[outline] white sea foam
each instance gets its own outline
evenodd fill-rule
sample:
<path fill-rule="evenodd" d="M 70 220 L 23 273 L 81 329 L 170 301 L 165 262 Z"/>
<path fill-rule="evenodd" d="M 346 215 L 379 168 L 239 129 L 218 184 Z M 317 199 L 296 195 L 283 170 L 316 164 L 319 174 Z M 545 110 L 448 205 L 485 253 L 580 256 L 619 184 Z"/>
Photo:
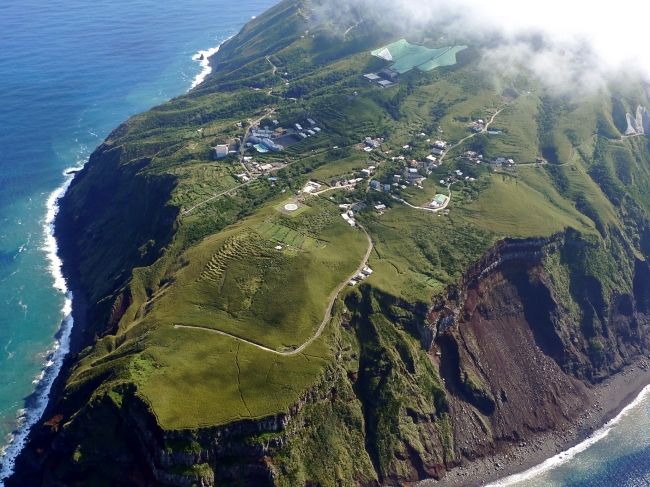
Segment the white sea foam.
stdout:
<path fill-rule="evenodd" d="M 544 472 L 547 472 L 567 463 L 592 446 L 607 437 L 615 426 L 633 409 L 635 408 L 650 396 L 650 386 L 646 386 L 634 401 L 623 409 L 618 415 L 592 434 L 588 439 L 570 449 L 556 455 L 537 466 L 530 469 L 522 473 L 516 474 L 487 485 L 486 487 L 506 487 L 534 479 Z"/>
<path fill-rule="evenodd" d="M 54 234 L 54 222 L 59 209 L 58 204 L 60 199 L 66 192 L 73 178 L 74 173 L 69 173 L 80 169 L 80 167 L 65 169 L 64 174 L 66 179 L 63 185 L 53 192 L 47 200 L 46 207 L 47 211 L 43 226 L 44 238 L 44 244 L 42 250 L 46 253 L 49 264 L 49 269 L 53 278 L 53 287 L 64 296 L 64 301 L 61 311 L 62 320 L 60 329 L 57 335 L 57 339 L 46 355 L 42 371 L 33 381 L 36 386 L 33 400 L 28 409 L 21 409 L 17 420 L 17 428 L 9 437 L 9 442 L 0 452 L 0 486 L 4 485 L 4 480 L 13 473 L 16 458 L 24 447 L 31 427 L 40 419 L 48 403 L 48 397 L 52 386 L 62 366 L 65 357 L 69 350 L 71 333 L 73 324 L 72 311 L 72 293 L 68 290 L 62 269 L 62 262 L 58 254 L 58 246 Z"/>
<path fill-rule="evenodd" d="M 211 57 L 218 53 L 223 43 L 215 47 L 206 50 L 202 50 L 196 53 L 192 58 L 192 60 L 199 62 L 202 68 L 202 70 L 194 79 L 190 88 L 190 90 L 198 86 L 205 81 L 205 80 L 212 72 L 212 68 L 209 61 Z M 227 38 L 225 42 L 231 38 Z"/>

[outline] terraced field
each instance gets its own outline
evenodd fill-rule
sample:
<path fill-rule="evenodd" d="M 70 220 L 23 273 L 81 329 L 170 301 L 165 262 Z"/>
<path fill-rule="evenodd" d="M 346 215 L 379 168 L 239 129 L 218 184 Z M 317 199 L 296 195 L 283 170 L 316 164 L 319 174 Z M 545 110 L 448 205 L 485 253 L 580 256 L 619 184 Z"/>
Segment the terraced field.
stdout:
<path fill-rule="evenodd" d="M 230 261 L 249 258 L 261 257 L 262 248 L 259 244 L 259 240 L 253 232 L 243 232 L 228 239 L 215 253 L 205 267 L 199 278 L 200 281 L 222 284 Z"/>
<path fill-rule="evenodd" d="M 367 246 L 366 239 L 361 231 L 351 228 L 338 215 L 338 206 L 317 198 L 310 201 L 309 209 L 295 218 L 281 216 L 273 206 L 217 235 L 209 238 L 188 252 L 185 258 L 189 264 L 177 273 L 175 282 L 162 297 L 155 301 L 147 319 L 177 325 L 189 325 L 217 329 L 275 349 L 290 349 L 304 342 L 320 324 L 332 290 L 358 267 Z"/>
<path fill-rule="evenodd" d="M 256 229 L 261 235 L 271 240 L 285 245 L 294 250 L 309 250 L 316 247 L 320 244 L 316 239 L 280 224 L 267 220 Z"/>

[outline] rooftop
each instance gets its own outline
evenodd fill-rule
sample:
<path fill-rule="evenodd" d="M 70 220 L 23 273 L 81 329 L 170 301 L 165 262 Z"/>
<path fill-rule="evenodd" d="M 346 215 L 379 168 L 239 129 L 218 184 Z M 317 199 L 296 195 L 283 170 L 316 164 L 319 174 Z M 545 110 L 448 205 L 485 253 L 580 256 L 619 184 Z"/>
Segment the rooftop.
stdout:
<path fill-rule="evenodd" d="M 454 65 L 457 63 L 456 54 L 466 48 L 466 46 L 452 46 L 435 49 L 431 49 L 426 47 L 412 44 L 404 39 L 400 40 L 371 52 L 373 56 L 389 61 L 393 62 L 390 68 L 400 74 L 406 73 L 415 68 L 425 71 L 430 71 L 438 67 Z"/>

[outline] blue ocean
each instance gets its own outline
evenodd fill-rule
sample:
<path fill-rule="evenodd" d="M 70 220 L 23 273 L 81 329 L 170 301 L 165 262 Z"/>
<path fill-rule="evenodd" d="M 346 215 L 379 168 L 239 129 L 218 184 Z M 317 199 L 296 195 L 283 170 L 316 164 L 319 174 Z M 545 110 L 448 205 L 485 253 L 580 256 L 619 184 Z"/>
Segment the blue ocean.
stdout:
<path fill-rule="evenodd" d="M 156 0 L 117 0 L 100 2 L 84 0 L 1 0 L 0 5 L 0 443 L 7 447 L 0 472 L 1 479 L 20 445 L 26 426 L 35 419 L 67 346 L 66 339 L 72 322 L 66 317 L 70 307 L 70 298 L 58 268 L 55 242 L 48 231 L 56 210 L 56 198 L 61 195 L 70 177 L 65 171 L 82 165 L 113 128 L 130 116 L 185 92 L 207 74 L 196 53 L 213 48 L 238 31 L 245 22 L 273 4 L 275 0 L 241 0 L 235 3 L 219 0 L 185 0 L 174 2 L 160 2 Z"/>
<path fill-rule="evenodd" d="M 591 438 L 579 445 L 548 460 L 541 465 L 521 474 L 514 476 L 491 485 L 492 487 L 650 487 L 650 387 L 647 387 L 636 400 L 605 426 L 594 433 Z"/>
<path fill-rule="evenodd" d="M 6 453 L 0 462 L 0 479 L 8 472 L 29 424 L 37 418 L 46 393 L 65 352 L 71 321 L 67 318 L 72 298 L 60 274 L 50 224 L 56 213 L 56 201 L 70 180 L 68 169 L 82 166 L 94 148 L 124 119 L 188 90 L 208 73 L 196 54 L 210 49 L 237 32 L 246 21 L 274 4 L 276 0 L 240 0 L 236 4 L 222 0 L 185 0 L 164 3 L 156 0 L 119 0 L 96 2 L 84 0 L 1 0 L 0 5 L 0 440 Z M 555 458 L 542 468 L 501 484 L 522 487 L 650 486 L 650 394 L 643 397 L 595 439 L 563 457 Z"/>

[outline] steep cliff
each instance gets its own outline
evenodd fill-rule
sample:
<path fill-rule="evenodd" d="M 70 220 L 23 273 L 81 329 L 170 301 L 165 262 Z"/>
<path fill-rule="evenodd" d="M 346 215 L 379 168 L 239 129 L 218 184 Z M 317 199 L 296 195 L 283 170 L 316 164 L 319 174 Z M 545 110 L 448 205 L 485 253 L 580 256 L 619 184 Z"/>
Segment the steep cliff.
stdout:
<path fill-rule="evenodd" d="M 398 485 L 442 476 L 461 464 L 515 448 L 541 433 L 573 427 L 594 398 L 594 387 L 650 351 L 650 232 L 649 217 L 650 152 L 645 138 L 620 138 L 625 111 L 648 100 L 637 84 L 614 96 L 602 93 L 569 100 L 555 97 L 526 75 L 500 81 L 507 93 L 484 81 L 478 49 L 471 49 L 457 65 L 429 73 L 408 73 L 389 91 L 368 84 L 361 75 L 385 66 L 368 52 L 395 36 L 366 23 L 341 36 L 311 15 L 311 2 L 285 1 L 250 23 L 213 58 L 216 74 L 197 90 L 125 122 L 95 152 L 62 201 L 56 227 L 67 272 L 75 291 L 75 346 L 41 423 L 35 428 L 10 485 Z M 460 141 L 478 108 L 494 115 L 503 128 L 503 138 L 477 136 L 466 145 L 491 157 L 511 151 L 524 162 L 518 171 L 467 161 L 460 148 L 419 189 L 394 187 L 395 174 L 405 169 L 397 153 L 423 159 L 432 151 L 421 132 L 437 138 L 438 128 Z M 239 151 L 220 162 L 212 159 L 214 144 L 229 143 L 238 150 L 251 122 L 274 124 L 289 127 L 314 116 L 323 133 L 298 141 L 282 153 L 244 153 L 273 168 L 245 182 Z M 441 190 L 436 182 L 457 172 L 469 174 L 446 189 L 452 198 L 448 215 L 422 208 Z M 378 178 L 400 196 L 392 198 L 363 184 L 349 192 L 340 186 L 372 165 Z M 384 150 L 367 154 L 358 145 L 368 135 L 384 137 Z M 324 198 L 299 192 L 310 178 L 325 186 Z M 356 287 L 346 285 L 367 263 L 375 272 Z M 349 226 L 349 209 L 363 228 Z M 549 161 L 531 164 L 542 153 Z M 387 210 L 372 211 L 381 202 Z"/>

